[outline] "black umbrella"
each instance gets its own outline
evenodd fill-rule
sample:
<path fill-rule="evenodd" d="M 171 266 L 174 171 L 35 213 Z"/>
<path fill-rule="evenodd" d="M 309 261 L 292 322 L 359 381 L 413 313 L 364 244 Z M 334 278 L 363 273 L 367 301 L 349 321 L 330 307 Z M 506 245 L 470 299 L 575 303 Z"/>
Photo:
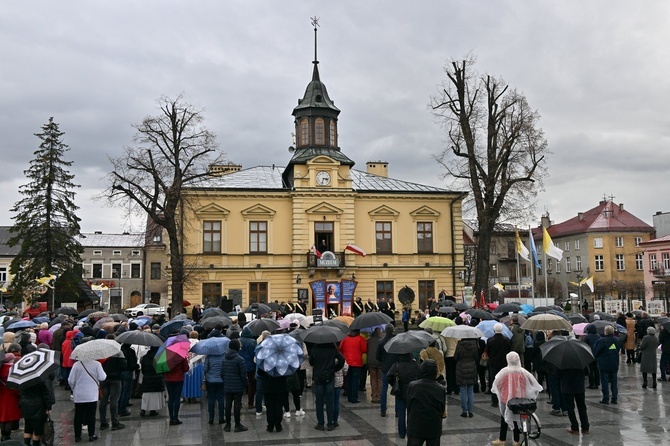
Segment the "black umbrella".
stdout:
<path fill-rule="evenodd" d="M 55 312 L 56 315 L 61 314 L 69 315 L 71 316 L 75 316 L 79 314 L 79 312 L 76 308 L 68 307 L 59 307 Z"/>
<path fill-rule="evenodd" d="M 280 309 L 280 304 L 273 302 L 269 303 L 267 305 L 271 310 L 275 310 L 275 311 Z"/>
<path fill-rule="evenodd" d="M 440 303 L 441 305 L 446 306 L 451 306 L 455 305 L 456 302 L 448 299 L 441 302 Z"/>
<path fill-rule="evenodd" d="M 128 321 L 128 317 L 122 314 L 120 314 L 116 313 L 118 314 L 112 314 L 108 317 L 110 317 L 116 322 L 121 322 Z"/>
<path fill-rule="evenodd" d="M 385 314 L 380 312 L 368 312 L 356 317 L 349 327 L 350 330 L 359 330 L 363 328 L 369 328 L 379 326 L 383 326 L 391 322 L 392 322 L 392 318 Z"/>
<path fill-rule="evenodd" d="M 453 313 L 457 310 L 452 306 L 445 306 L 438 308 L 437 313 L 447 314 Z"/>
<path fill-rule="evenodd" d="M 577 339 L 568 339 L 562 336 L 553 338 L 541 345 L 542 359 L 554 365 L 560 369 L 583 369 L 595 360 L 589 345 Z"/>
<path fill-rule="evenodd" d="M 578 313 L 573 313 L 575 314 L 570 314 L 567 316 L 569 320 L 572 324 L 583 323 L 587 322 L 587 320 L 583 315 Z"/>
<path fill-rule="evenodd" d="M 64 322 L 68 317 L 69 316 L 63 315 L 59 315 L 57 316 L 48 323 L 50 329 L 53 325 L 55 325 Z"/>
<path fill-rule="evenodd" d="M 596 312 L 589 314 L 589 321 L 591 322 L 595 321 L 594 316 L 599 316 L 600 320 L 611 321 L 613 321 L 617 320 L 615 316 L 608 313 L 600 312 Z"/>
<path fill-rule="evenodd" d="M 661 323 L 661 324 L 666 331 L 670 331 L 670 320 L 662 322 Z M 660 317 L 659 319 L 661 319 Z"/>
<path fill-rule="evenodd" d="M 21 390 L 38 384 L 49 378 L 51 373 L 57 369 L 59 364 L 56 359 L 55 351 L 46 349 L 39 349 L 34 352 L 24 355 L 16 362 L 11 366 L 7 380 L 7 386 Z"/>
<path fill-rule="evenodd" d="M 601 335 L 601 336 L 604 335 L 604 330 L 606 326 L 612 326 L 615 330 L 616 333 L 617 329 L 617 325 L 615 322 L 602 320 L 598 320 L 591 323 L 589 324 L 595 326 L 596 328 L 597 333 Z"/>
<path fill-rule="evenodd" d="M 426 347 L 435 340 L 429 333 L 419 330 L 412 330 L 407 332 L 401 333 L 395 336 L 385 343 L 384 346 L 388 353 L 398 353 L 396 354 L 410 353 L 416 350 L 422 349 Z"/>
<path fill-rule="evenodd" d="M 258 316 L 269 313 L 272 310 L 268 305 L 260 303 L 255 303 L 250 305 L 243 311 L 246 313 L 252 313 L 257 315 Z"/>
<path fill-rule="evenodd" d="M 461 311 L 465 311 L 469 309 L 470 308 L 467 304 L 460 302 L 462 303 L 455 303 L 453 306 L 456 310 Z"/>
<path fill-rule="evenodd" d="M 348 334 L 350 330 L 349 326 L 347 326 L 343 321 L 331 319 L 329 320 L 324 320 L 322 324 L 327 326 L 331 326 L 336 328 L 340 330 L 345 334 Z"/>
<path fill-rule="evenodd" d="M 203 328 L 208 330 L 210 329 L 214 329 L 216 325 L 220 324 L 222 326 L 228 326 L 232 325 L 232 321 L 228 317 L 222 316 L 214 316 L 203 320 L 201 318 L 200 324 Z"/>
<path fill-rule="evenodd" d="M 303 331 L 301 336 L 303 341 L 308 343 L 319 344 L 335 343 L 340 341 L 346 337 L 346 334 L 339 329 L 333 326 L 321 325 L 315 325 Z"/>
<path fill-rule="evenodd" d="M 158 336 L 152 332 L 137 330 L 132 330 L 123 333 L 116 337 L 116 341 L 122 344 L 139 345 L 147 346 L 152 347 L 159 347 L 163 344 L 163 340 Z"/>
<path fill-rule="evenodd" d="M 545 313 L 548 312 L 552 310 L 553 309 L 548 306 L 538 306 L 534 308 L 533 307 L 533 312 L 541 313 Z"/>
<path fill-rule="evenodd" d="M 496 308 L 494 313 L 498 314 L 507 313 L 516 313 L 521 312 L 521 308 L 519 304 L 511 303 L 506 303 L 501 305 L 500 305 Z"/>
<path fill-rule="evenodd" d="M 220 308 L 213 307 L 205 310 L 201 316 L 201 320 L 212 317 L 219 316 L 226 316 L 230 315 Z"/>
<path fill-rule="evenodd" d="M 0 316 L 16 316 L 18 314 L 17 312 L 12 310 L 12 311 L 3 312 Z"/>
<path fill-rule="evenodd" d="M 272 333 L 280 327 L 279 323 L 272 319 L 266 318 L 262 318 L 260 319 L 256 319 L 252 321 L 245 325 L 245 328 L 249 328 L 249 329 L 254 336 L 260 336 L 261 333 L 266 330 Z"/>
<path fill-rule="evenodd" d="M 172 318 L 171 320 L 184 320 L 188 319 L 188 315 L 184 313 L 180 313 Z"/>
<path fill-rule="evenodd" d="M 96 309 L 88 309 L 81 312 L 77 315 L 77 318 L 80 319 L 100 310 Z"/>
<path fill-rule="evenodd" d="M 472 318 L 476 318 L 480 320 L 492 320 L 494 319 L 491 313 L 488 312 L 480 309 L 470 309 L 466 311 L 466 314 L 469 314 Z"/>

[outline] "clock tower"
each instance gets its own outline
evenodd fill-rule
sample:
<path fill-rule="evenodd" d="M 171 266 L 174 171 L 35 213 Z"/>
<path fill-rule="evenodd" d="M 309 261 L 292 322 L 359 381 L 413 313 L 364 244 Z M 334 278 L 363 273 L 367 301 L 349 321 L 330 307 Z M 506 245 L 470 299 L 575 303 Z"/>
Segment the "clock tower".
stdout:
<path fill-rule="evenodd" d="M 349 177 L 348 171 L 355 163 L 342 153 L 338 145 L 338 135 L 337 122 L 340 111 L 329 96 L 325 84 L 321 81 L 318 67 L 317 50 L 317 33 L 318 19 L 314 18 L 311 22 L 314 26 L 314 54 L 312 80 L 308 85 L 303 97 L 298 100 L 298 104 L 293 110 L 296 138 L 293 156 L 286 168 L 283 175 L 284 184 L 289 188 L 304 187 L 341 187 L 338 181 L 339 176 Z"/>

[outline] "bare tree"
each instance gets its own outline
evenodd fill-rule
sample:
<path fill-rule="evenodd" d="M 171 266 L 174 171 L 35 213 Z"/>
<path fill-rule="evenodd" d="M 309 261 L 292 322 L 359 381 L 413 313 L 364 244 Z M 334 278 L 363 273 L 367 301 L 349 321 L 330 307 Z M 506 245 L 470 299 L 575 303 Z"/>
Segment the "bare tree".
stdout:
<path fill-rule="evenodd" d="M 542 130 L 538 128 L 539 114 L 530 108 L 524 95 L 509 87 L 503 80 L 486 75 L 479 75 L 473 70 L 474 58 L 467 58 L 462 61 L 452 61 L 445 68 L 447 79 L 441 87 L 439 93 L 431 99 L 431 106 L 435 115 L 447 129 L 447 147 L 435 158 L 445 169 L 444 178 L 451 178 L 456 186 L 468 188 L 471 194 L 468 200 L 475 210 L 480 229 L 477 249 L 475 275 L 475 292 L 488 291 L 489 262 L 490 244 L 496 223 L 506 221 L 519 221 L 528 216 L 534 205 L 534 199 L 542 187 L 542 180 L 545 174 L 545 157 L 548 152 L 547 143 Z"/>
<path fill-rule="evenodd" d="M 214 156 L 218 148 L 214 134 L 203 125 L 204 117 L 202 111 L 183 101 L 182 94 L 173 100 L 166 97 L 158 99 L 159 115 L 145 117 L 141 124 L 133 126 L 137 132 L 134 138 L 134 145 L 125 149 L 123 157 L 110 158 L 113 168 L 107 177 L 110 184 L 105 194 L 112 203 L 131 203 L 132 210 L 143 214 L 165 229 L 169 239 L 170 273 L 172 296 L 172 307 L 175 314 L 182 310 L 184 285 L 187 277 L 183 249 L 183 224 L 179 219 L 179 209 L 187 205 L 182 192 L 184 188 L 192 186 L 208 175 L 208 165 L 220 163 L 224 155 Z"/>

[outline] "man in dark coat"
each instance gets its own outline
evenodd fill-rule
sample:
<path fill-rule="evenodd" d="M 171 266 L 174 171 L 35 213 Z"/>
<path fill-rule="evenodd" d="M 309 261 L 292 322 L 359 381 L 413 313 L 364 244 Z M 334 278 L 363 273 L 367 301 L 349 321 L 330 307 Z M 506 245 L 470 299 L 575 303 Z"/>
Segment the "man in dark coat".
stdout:
<path fill-rule="evenodd" d="M 221 375 L 224 384 L 225 404 L 225 421 L 224 432 L 230 432 L 231 428 L 231 410 L 234 404 L 235 432 L 242 432 L 249 429 L 241 424 L 241 401 L 243 393 L 247 390 L 248 384 L 245 361 L 239 354 L 241 346 L 239 339 L 232 339 L 229 344 L 229 351 L 224 355 L 221 368 Z"/>
<path fill-rule="evenodd" d="M 362 301 L 361 297 L 356 297 L 356 298 L 353 303 L 352 308 L 353 313 L 354 317 L 358 317 L 359 316 L 363 313 L 364 309 L 364 305 Z"/>
<path fill-rule="evenodd" d="M 602 404 L 617 404 L 618 392 L 618 386 L 617 375 L 619 367 L 619 356 L 622 346 L 621 342 L 618 338 L 614 336 L 614 327 L 610 325 L 605 327 L 604 336 L 596 342 L 593 353 L 598 363 L 602 387 Z M 610 398 L 610 384 L 611 386 L 611 401 Z"/>
<path fill-rule="evenodd" d="M 670 332 L 666 329 L 664 325 L 660 325 L 659 343 L 661 346 L 660 369 L 660 377 L 658 380 L 663 382 L 667 380 L 666 371 L 667 367 L 670 362 Z"/>
<path fill-rule="evenodd" d="M 635 331 L 637 338 L 638 342 L 642 340 L 642 339 L 647 333 L 647 328 L 655 326 L 653 321 L 646 312 L 642 312 L 640 320 L 636 323 L 635 327 Z"/>
<path fill-rule="evenodd" d="M 585 383 L 583 370 L 579 369 L 562 369 L 558 371 L 560 383 L 560 389 L 567 408 L 568 415 L 571 425 L 567 432 L 578 435 L 580 426 L 581 425 L 582 434 L 588 434 L 590 426 L 585 401 Z M 575 412 L 575 402 L 579 415 L 579 423 L 578 421 Z"/>
<path fill-rule="evenodd" d="M 589 364 L 589 389 L 597 389 L 600 385 L 600 373 L 598 367 L 597 361 L 594 361 Z M 583 340 L 586 344 L 590 346 L 592 354 L 594 350 L 595 344 L 601 337 L 598 333 L 595 325 L 590 324 L 586 326 L 586 335 Z"/>
<path fill-rule="evenodd" d="M 100 389 L 102 393 L 99 404 L 100 431 L 110 428 L 107 417 L 107 407 L 109 404 L 109 409 L 112 426 L 112 430 L 117 430 L 122 429 L 126 426 L 119 422 L 119 417 L 118 404 L 120 399 L 122 384 L 122 373 L 128 369 L 127 361 L 124 355 L 113 356 L 105 360 L 103 364 L 103 369 L 107 376 L 105 380 L 99 383 Z M 113 339 L 116 337 L 112 334 L 108 334 L 106 339 Z"/>
<path fill-rule="evenodd" d="M 387 342 L 395 336 L 393 324 L 387 324 L 385 328 L 385 335 L 379 343 L 376 353 L 376 358 L 381 364 L 381 372 L 382 384 L 380 396 L 380 407 L 381 411 L 380 413 L 382 417 L 386 416 L 388 389 L 388 383 L 387 374 L 393 364 L 400 359 L 401 355 L 390 353 L 387 352 L 384 346 Z"/>
<path fill-rule="evenodd" d="M 442 432 L 442 418 L 446 405 L 446 395 L 443 387 L 436 382 L 437 366 L 434 360 L 428 359 L 421 364 L 419 379 L 410 383 L 407 390 L 407 426 L 408 446 L 419 446 L 425 444 L 429 446 L 439 446 Z"/>
<path fill-rule="evenodd" d="M 334 413 L 334 391 L 335 372 L 342 369 L 345 361 L 344 356 L 340 353 L 335 344 L 316 344 L 311 349 L 309 356 L 309 362 L 313 367 L 313 387 L 314 387 L 317 422 L 315 429 L 323 431 L 326 427 L 324 425 L 326 421 L 329 432 L 335 428 Z M 324 417 L 324 404 L 325 404 L 327 420 Z"/>
<path fill-rule="evenodd" d="M 502 335 L 503 328 L 502 324 L 496 323 L 494 326 L 494 336 L 488 339 L 485 351 L 488 355 L 489 383 L 493 383 L 495 377 L 498 372 L 507 366 L 507 361 L 506 356 L 511 350 L 511 342 Z M 491 393 L 491 407 L 498 407 L 498 398 L 495 393 Z"/>

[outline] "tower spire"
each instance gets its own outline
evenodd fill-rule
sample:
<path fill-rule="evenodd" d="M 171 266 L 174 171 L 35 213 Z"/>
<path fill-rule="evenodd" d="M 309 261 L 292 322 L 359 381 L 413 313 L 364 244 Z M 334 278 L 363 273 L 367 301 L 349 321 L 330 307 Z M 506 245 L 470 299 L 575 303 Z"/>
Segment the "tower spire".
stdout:
<path fill-rule="evenodd" d="M 320 27 L 319 22 L 318 24 L 319 18 L 315 16 L 311 18 L 311 23 L 314 27 L 314 59 L 313 64 L 318 64 L 317 51 L 317 27 Z"/>

